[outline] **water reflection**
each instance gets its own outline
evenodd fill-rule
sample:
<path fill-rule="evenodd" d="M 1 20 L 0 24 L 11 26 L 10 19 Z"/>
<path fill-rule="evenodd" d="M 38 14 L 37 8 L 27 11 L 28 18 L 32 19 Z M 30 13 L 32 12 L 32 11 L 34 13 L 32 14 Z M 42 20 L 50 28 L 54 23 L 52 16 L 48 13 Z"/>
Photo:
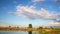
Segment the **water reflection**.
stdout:
<path fill-rule="evenodd" d="M 28 32 L 26 31 L 0 31 L 0 34 L 28 34 Z M 38 34 L 38 32 L 37 31 L 33 31 L 32 34 Z"/>

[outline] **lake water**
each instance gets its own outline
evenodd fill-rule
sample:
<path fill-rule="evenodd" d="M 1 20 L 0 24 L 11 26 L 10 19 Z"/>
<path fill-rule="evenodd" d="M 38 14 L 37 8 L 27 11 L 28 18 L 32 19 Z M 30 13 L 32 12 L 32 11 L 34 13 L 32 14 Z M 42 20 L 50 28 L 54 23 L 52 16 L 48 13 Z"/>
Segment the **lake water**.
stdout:
<path fill-rule="evenodd" d="M 0 34 L 28 34 L 28 32 L 26 31 L 0 31 Z M 32 34 L 36 34 L 35 30 Z"/>

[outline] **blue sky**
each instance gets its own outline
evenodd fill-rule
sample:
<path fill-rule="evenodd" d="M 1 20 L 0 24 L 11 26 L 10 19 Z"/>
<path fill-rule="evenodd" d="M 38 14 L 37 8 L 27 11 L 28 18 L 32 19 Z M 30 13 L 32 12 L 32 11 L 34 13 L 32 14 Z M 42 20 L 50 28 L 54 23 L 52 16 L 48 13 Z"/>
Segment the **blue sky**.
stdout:
<path fill-rule="evenodd" d="M 24 26 L 28 26 L 28 24 L 33 24 L 34 28 L 36 26 L 49 26 L 54 25 L 59 26 L 60 24 L 60 22 L 57 21 L 60 21 L 60 13 L 59 15 L 60 11 L 60 1 L 58 0 L 0 0 L 0 25 L 13 25 Z M 56 22 L 56 23 L 55 24 L 55 22 Z"/>

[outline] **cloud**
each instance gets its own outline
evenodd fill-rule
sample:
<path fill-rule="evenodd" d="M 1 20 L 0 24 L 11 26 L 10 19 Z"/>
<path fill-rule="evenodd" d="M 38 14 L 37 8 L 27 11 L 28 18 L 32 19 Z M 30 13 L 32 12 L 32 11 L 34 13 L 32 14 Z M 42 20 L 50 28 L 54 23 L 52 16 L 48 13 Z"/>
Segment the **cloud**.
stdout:
<path fill-rule="evenodd" d="M 42 8 L 39 10 L 34 9 L 37 7 L 31 6 L 25 6 L 19 5 L 17 6 L 16 7 L 16 12 L 9 12 L 10 15 L 14 15 L 14 14 L 20 17 L 31 19 L 43 19 L 47 20 L 51 20 L 53 21 L 49 24 L 54 25 L 60 25 L 60 14 L 52 13 L 53 12 L 49 13 L 51 12 L 47 10 L 43 8 Z"/>
<path fill-rule="evenodd" d="M 60 22 L 52 21 L 50 24 L 52 25 L 59 26 L 60 26 Z"/>
<path fill-rule="evenodd" d="M 36 2 L 37 3 L 42 1 L 46 1 L 44 0 L 32 0 L 32 2 Z"/>
<path fill-rule="evenodd" d="M 30 19 L 44 19 L 53 20 L 57 20 L 58 18 L 59 16 L 60 18 L 60 14 L 49 13 L 49 11 L 48 11 L 43 8 L 39 9 L 41 10 L 37 10 L 33 9 L 36 7 L 32 6 L 25 6 L 20 5 L 16 6 L 16 12 L 11 12 L 8 14 L 16 14 L 18 16 Z"/>
<path fill-rule="evenodd" d="M 54 20 L 49 24 L 56 26 L 60 26 L 60 19 L 56 19 Z"/>

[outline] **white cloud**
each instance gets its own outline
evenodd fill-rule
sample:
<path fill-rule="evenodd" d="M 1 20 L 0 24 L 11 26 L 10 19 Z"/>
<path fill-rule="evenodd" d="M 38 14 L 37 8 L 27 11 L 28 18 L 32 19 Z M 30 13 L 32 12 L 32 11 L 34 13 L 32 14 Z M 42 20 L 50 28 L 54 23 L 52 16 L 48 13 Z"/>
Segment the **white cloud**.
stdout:
<path fill-rule="evenodd" d="M 56 26 L 60 26 L 60 22 L 53 21 L 49 24 Z"/>
<path fill-rule="evenodd" d="M 20 5 L 16 6 L 16 12 L 11 12 L 8 14 L 16 14 L 18 16 L 27 18 L 32 19 L 44 19 L 53 20 L 57 20 L 58 18 L 59 16 L 60 18 L 60 14 L 57 14 L 49 13 L 49 11 L 48 11 L 43 8 L 39 9 L 41 10 L 37 10 L 33 9 L 36 7 L 32 6 L 25 6 Z"/>
<path fill-rule="evenodd" d="M 38 11 L 34 9 L 36 7 L 32 6 L 28 7 L 29 6 L 22 6 L 20 5 L 16 7 L 17 11 L 16 10 L 15 14 L 21 17 L 23 17 L 33 19 L 41 19 L 39 18 L 45 19 L 49 19 L 53 20 L 58 18 L 60 15 L 60 14 L 57 14 L 49 13 L 49 11 L 48 11 L 43 8 L 40 9 L 42 10 L 38 10 Z M 11 14 L 13 14 L 12 12 Z"/>
<path fill-rule="evenodd" d="M 54 21 L 49 24 L 54 25 L 60 25 L 60 21 L 59 17 L 60 19 L 60 14 L 49 13 L 49 11 L 44 9 L 44 8 L 39 9 L 41 10 L 35 10 L 35 7 L 33 6 L 25 6 L 19 5 L 17 6 L 16 7 L 16 12 L 9 12 L 10 15 L 14 15 L 14 14 L 20 17 L 31 19 L 43 19 L 52 20 Z"/>
<path fill-rule="evenodd" d="M 44 0 L 32 0 L 32 2 L 36 2 L 37 4 L 37 2 L 46 1 Z"/>

